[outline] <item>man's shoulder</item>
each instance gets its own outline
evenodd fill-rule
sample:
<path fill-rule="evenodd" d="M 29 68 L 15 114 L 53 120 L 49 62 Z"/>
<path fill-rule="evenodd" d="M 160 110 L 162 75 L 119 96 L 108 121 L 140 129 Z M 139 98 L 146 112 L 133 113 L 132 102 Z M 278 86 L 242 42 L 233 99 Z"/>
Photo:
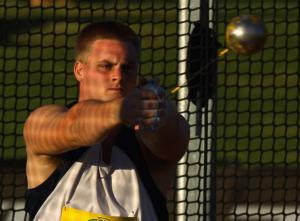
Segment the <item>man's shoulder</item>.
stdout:
<path fill-rule="evenodd" d="M 55 117 L 67 112 L 68 109 L 64 106 L 53 104 L 49 104 L 51 105 L 45 105 L 37 108 L 30 113 L 25 122 L 24 127 L 24 131 L 26 134 L 26 131 L 37 123 L 41 123 L 44 121 L 46 121 L 51 118 L 55 118 Z"/>
<path fill-rule="evenodd" d="M 46 113 L 58 113 L 63 112 L 68 110 L 68 108 L 64 106 L 55 104 L 48 104 L 50 105 L 46 105 L 39 107 L 32 111 L 30 115 L 29 116 L 41 114 Z"/>

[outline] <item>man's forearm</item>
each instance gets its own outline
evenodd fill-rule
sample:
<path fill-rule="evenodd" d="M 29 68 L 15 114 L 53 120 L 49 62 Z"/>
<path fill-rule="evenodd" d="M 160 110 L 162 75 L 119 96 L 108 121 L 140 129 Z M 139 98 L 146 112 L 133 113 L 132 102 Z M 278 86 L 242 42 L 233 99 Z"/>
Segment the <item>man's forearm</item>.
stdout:
<path fill-rule="evenodd" d="M 77 103 L 71 109 L 67 110 L 63 107 L 52 105 L 42 107 L 33 112 L 26 121 L 24 128 L 24 137 L 28 151 L 40 155 L 56 155 L 81 146 L 89 146 L 98 142 L 105 137 L 108 131 L 121 123 L 120 117 L 119 117 L 122 99 L 118 99 L 108 102 L 102 102 L 93 100 L 89 100 Z"/>
<path fill-rule="evenodd" d="M 120 124 L 121 124 L 120 111 L 121 107 L 122 99 L 117 99 L 112 101 L 106 102 L 102 102 L 94 100 L 90 100 L 81 102 L 76 105 L 70 110 L 68 114 L 68 118 L 73 122 L 71 125 L 71 130 L 75 145 L 81 145 L 79 146 L 87 145 L 91 145 L 100 141 L 101 141 L 110 130 Z"/>
<path fill-rule="evenodd" d="M 177 162 L 182 156 L 185 152 L 188 144 L 189 136 L 189 127 L 187 123 L 183 117 L 177 112 L 174 106 L 171 106 L 168 115 L 167 119 L 165 124 L 158 128 L 154 130 L 141 130 L 139 133 L 141 138 L 144 143 L 150 150 L 153 154 L 162 159 L 169 161 Z"/>

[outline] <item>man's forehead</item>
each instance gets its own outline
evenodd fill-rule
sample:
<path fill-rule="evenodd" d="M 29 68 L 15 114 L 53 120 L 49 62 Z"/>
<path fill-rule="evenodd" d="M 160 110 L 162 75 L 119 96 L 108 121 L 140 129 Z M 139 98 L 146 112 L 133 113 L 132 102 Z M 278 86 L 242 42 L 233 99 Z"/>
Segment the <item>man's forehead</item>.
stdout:
<path fill-rule="evenodd" d="M 95 41 L 94 41 L 91 46 L 91 53 L 97 56 L 115 57 L 124 56 L 126 56 L 123 58 L 127 60 L 136 61 L 138 58 L 138 51 L 134 45 L 130 43 L 117 40 L 109 39 L 100 39 Z"/>
<path fill-rule="evenodd" d="M 93 41 L 91 45 L 92 47 L 97 48 L 117 48 L 125 50 L 130 50 L 138 52 L 138 50 L 132 43 L 128 42 L 124 42 L 119 40 L 113 39 L 98 39 L 94 41 Z"/>

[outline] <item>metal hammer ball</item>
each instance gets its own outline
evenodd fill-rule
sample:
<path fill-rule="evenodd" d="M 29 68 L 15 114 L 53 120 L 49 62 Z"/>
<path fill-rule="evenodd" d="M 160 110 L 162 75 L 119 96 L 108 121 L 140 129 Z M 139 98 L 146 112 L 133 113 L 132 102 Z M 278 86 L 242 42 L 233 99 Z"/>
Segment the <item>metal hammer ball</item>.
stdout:
<path fill-rule="evenodd" d="M 250 55 L 255 53 L 262 49 L 264 45 L 266 38 L 267 31 L 263 23 L 258 16 L 251 15 L 244 15 L 233 18 L 227 26 L 226 31 L 226 39 L 227 47 L 232 50 L 239 54 L 246 55 Z"/>

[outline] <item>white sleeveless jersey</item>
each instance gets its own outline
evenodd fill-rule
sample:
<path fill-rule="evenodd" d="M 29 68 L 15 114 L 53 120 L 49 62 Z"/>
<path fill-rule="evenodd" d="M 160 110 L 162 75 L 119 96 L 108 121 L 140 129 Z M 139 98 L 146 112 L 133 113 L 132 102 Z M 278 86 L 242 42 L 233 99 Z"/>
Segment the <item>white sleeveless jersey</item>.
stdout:
<path fill-rule="evenodd" d="M 57 185 L 40 208 L 35 216 L 34 221 L 61 221 L 62 208 L 73 208 L 81 211 L 85 211 L 91 213 L 100 214 L 117 217 L 136 217 L 140 221 L 154 221 L 158 220 L 150 199 L 147 192 L 138 175 L 134 164 L 124 152 L 119 148 L 115 146 L 112 148 L 111 161 L 109 166 L 103 162 L 101 154 L 101 145 L 96 145 L 91 147 L 75 162 L 61 179 Z M 88 219 L 91 220 L 119 220 L 117 219 L 100 219 Z"/>

